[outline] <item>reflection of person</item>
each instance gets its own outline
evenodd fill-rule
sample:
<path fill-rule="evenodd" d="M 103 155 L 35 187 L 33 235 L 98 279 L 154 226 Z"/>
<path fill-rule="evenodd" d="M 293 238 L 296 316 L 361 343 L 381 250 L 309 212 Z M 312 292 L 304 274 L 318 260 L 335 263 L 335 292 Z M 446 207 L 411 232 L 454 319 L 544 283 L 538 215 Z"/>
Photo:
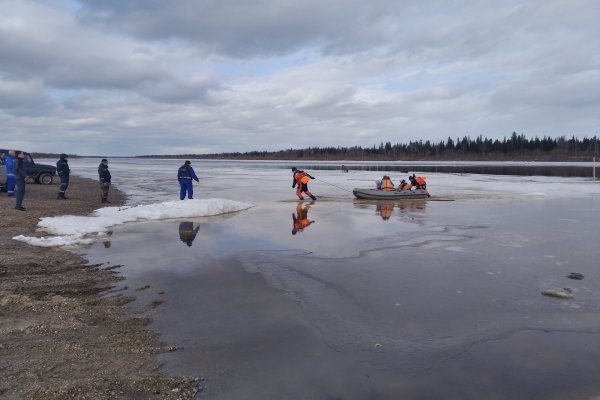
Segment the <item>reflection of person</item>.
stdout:
<path fill-rule="evenodd" d="M 311 204 L 303 205 L 303 202 L 298 202 L 296 209 L 296 214 L 292 213 L 293 225 L 292 234 L 295 235 L 298 231 L 302 231 L 303 229 L 307 227 L 311 224 L 315 222 L 308 219 L 308 211 L 310 208 Z"/>
<path fill-rule="evenodd" d="M 184 200 L 187 192 L 188 199 L 193 199 L 193 188 L 192 179 L 199 183 L 199 180 L 195 173 L 194 169 L 191 166 L 191 161 L 186 160 L 184 164 L 178 169 L 178 173 L 177 177 L 180 184 L 180 200 Z"/>
<path fill-rule="evenodd" d="M 200 228 L 199 224 L 195 229 L 192 222 L 188 221 L 184 221 L 179 224 L 179 235 L 182 242 L 186 243 L 188 247 L 191 247 L 194 240 Z"/>
<path fill-rule="evenodd" d="M 108 163 L 107 159 L 102 159 L 100 164 L 98 168 L 99 179 L 101 191 L 101 203 L 111 203 L 108 200 L 108 195 L 109 189 L 111 182 L 111 175 L 108 169 Z"/>
<path fill-rule="evenodd" d="M 15 187 L 15 183 L 14 166 L 15 151 L 9 150 L 7 154 L 3 154 L 3 157 L 5 164 L 7 179 L 7 197 L 15 197 L 14 191 Z"/>
<path fill-rule="evenodd" d="M 299 199 L 303 200 L 302 192 L 306 193 L 312 200 L 316 200 L 316 198 L 308 189 L 308 183 L 310 179 L 316 179 L 314 177 L 304 171 L 300 170 L 299 171 L 296 167 L 292 167 L 293 181 L 292 188 L 295 188 L 297 186 L 296 194 Z"/>
<path fill-rule="evenodd" d="M 56 164 L 57 168 L 57 173 L 60 179 L 61 183 L 58 194 L 57 199 L 64 200 L 66 199 L 65 193 L 68 187 L 69 183 L 70 168 L 68 164 L 67 155 L 63 153 L 60 157 Z"/>
<path fill-rule="evenodd" d="M 383 220 L 388 220 L 391 216 L 393 212 L 394 206 L 394 204 L 390 203 L 383 203 L 377 205 L 376 208 L 377 213 L 380 215 Z"/>
<path fill-rule="evenodd" d="M 16 188 L 17 188 L 16 203 L 15 209 L 22 211 L 26 211 L 26 208 L 22 206 L 22 204 L 25 194 L 25 185 L 26 187 L 25 179 L 27 178 L 27 174 L 24 163 L 24 156 L 23 152 L 19 152 L 13 166 Z"/>

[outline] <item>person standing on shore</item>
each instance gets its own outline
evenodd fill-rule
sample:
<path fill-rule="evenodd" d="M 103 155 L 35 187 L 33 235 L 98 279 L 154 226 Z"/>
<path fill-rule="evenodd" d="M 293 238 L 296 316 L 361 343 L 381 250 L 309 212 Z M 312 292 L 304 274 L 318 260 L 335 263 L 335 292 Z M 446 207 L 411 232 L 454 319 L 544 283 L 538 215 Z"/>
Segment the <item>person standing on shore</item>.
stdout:
<path fill-rule="evenodd" d="M 7 179 L 7 197 L 13 197 L 15 196 L 14 192 L 15 186 L 14 163 L 15 153 L 13 150 L 9 150 L 7 154 L 3 154 L 3 158 L 5 163 Z"/>
<path fill-rule="evenodd" d="M 21 152 L 19 152 L 13 166 L 16 186 L 17 190 L 16 199 L 16 204 L 15 209 L 22 211 L 26 211 L 26 208 L 22 206 L 22 204 L 25 194 L 25 188 L 26 184 L 25 181 L 27 174 L 24 163 L 24 154 Z"/>
<path fill-rule="evenodd" d="M 178 173 L 177 177 L 180 185 L 180 200 L 184 200 L 187 192 L 188 199 L 193 199 L 193 186 L 192 179 L 199 183 L 199 180 L 191 166 L 191 161 L 186 160 L 184 164 L 178 169 Z"/>
<path fill-rule="evenodd" d="M 304 171 L 300 170 L 299 171 L 296 167 L 292 167 L 293 181 L 292 188 L 298 186 L 296 192 L 297 197 L 301 200 L 304 200 L 304 197 L 302 195 L 303 192 L 307 194 L 312 200 L 316 200 L 316 198 L 308 189 L 308 183 L 310 179 L 315 179 L 314 177 Z"/>
<path fill-rule="evenodd" d="M 111 182 L 111 175 L 108 169 L 108 163 L 107 159 L 102 159 L 100 164 L 98 168 L 99 179 L 101 192 L 101 203 L 111 203 L 108 200 L 108 195 L 109 189 Z"/>
<path fill-rule="evenodd" d="M 61 183 L 58 194 L 57 199 L 62 200 L 67 199 L 65 193 L 68 187 L 69 181 L 70 169 L 68 164 L 67 155 L 63 153 L 60 157 L 56 164 L 57 168 L 57 173 L 60 179 Z"/>

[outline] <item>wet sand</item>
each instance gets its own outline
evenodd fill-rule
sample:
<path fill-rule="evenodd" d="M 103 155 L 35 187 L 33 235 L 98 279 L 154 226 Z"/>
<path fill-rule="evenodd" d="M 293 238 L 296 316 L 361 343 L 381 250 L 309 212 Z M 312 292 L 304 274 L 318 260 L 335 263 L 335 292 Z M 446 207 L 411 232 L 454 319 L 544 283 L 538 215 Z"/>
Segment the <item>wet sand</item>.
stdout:
<path fill-rule="evenodd" d="M 87 265 L 87 260 L 66 250 L 32 246 L 10 239 L 19 234 L 34 235 L 39 218 L 64 214 L 85 215 L 102 206 L 97 181 L 72 176 L 66 201 L 57 201 L 58 184 L 47 186 L 27 184 L 24 205 L 28 210 L 24 212 L 14 209 L 15 199 L 6 197 L 6 193 L 0 193 L 0 397 L 10 399 L 129 399 L 133 398 L 180 399 L 193 398 L 198 391 L 199 379 L 188 377 L 170 377 L 161 372 L 154 356 L 171 349 L 170 345 L 160 342 L 157 334 L 148 330 L 147 326 L 151 321 L 147 315 L 131 310 L 128 305 L 135 297 L 108 292 L 120 279 L 117 266 Z M 122 205 L 126 201 L 124 194 L 112 187 L 109 196 L 110 206 Z"/>

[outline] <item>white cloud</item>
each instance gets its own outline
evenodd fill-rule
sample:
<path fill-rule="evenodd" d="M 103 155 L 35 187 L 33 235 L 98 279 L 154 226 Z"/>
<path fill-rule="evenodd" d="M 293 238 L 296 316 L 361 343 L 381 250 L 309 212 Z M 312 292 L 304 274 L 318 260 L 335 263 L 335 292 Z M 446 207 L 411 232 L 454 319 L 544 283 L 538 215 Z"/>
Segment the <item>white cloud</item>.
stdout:
<path fill-rule="evenodd" d="M 466 135 L 501 137 L 515 131 L 529 135 L 598 135 L 600 79 L 599 8 L 593 0 L 513 2 L 412 2 L 378 0 L 367 2 L 334 0 L 330 2 L 265 0 L 259 2 L 174 0 L 170 2 L 151 0 L 110 1 L 74 0 L 3 0 L 0 7 L 0 138 L 9 147 L 20 134 L 33 138 L 29 150 L 116 155 L 160 153 L 275 150 L 289 147 L 371 145 L 383 141 L 402 142 L 421 138 L 433 140 Z"/>

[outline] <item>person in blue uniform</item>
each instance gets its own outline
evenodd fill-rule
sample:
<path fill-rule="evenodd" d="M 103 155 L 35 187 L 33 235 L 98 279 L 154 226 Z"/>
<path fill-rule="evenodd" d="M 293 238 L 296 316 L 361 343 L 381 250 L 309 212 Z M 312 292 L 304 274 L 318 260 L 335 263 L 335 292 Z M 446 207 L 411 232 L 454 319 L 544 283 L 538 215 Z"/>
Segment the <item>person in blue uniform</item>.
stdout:
<path fill-rule="evenodd" d="M 68 187 L 69 183 L 70 168 L 68 164 L 67 155 L 63 153 L 60 157 L 56 164 L 57 168 L 57 173 L 60 179 L 61 183 L 58 194 L 57 199 L 62 200 L 66 199 L 65 193 Z"/>
<path fill-rule="evenodd" d="M 100 164 L 98 168 L 99 180 L 101 192 L 101 203 L 109 203 L 108 198 L 109 189 L 111 184 L 111 175 L 108 169 L 108 163 L 107 159 L 102 159 Z"/>
<path fill-rule="evenodd" d="M 188 199 L 193 199 L 193 188 L 192 179 L 199 183 L 199 180 L 191 166 L 191 161 L 186 160 L 184 164 L 179 168 L 177 176 L 180 186 L 180 200 L 184 200 L 187 192 Z"/>
<path fill-rule="evenodd" d="M 15 153 L 12 149 L 7 153 L 3 155 L 4 160 L 6 169 L 7 181 L 7 197 L 14 197 L 15 182 L 14 167 L 14 161 Z"/>

